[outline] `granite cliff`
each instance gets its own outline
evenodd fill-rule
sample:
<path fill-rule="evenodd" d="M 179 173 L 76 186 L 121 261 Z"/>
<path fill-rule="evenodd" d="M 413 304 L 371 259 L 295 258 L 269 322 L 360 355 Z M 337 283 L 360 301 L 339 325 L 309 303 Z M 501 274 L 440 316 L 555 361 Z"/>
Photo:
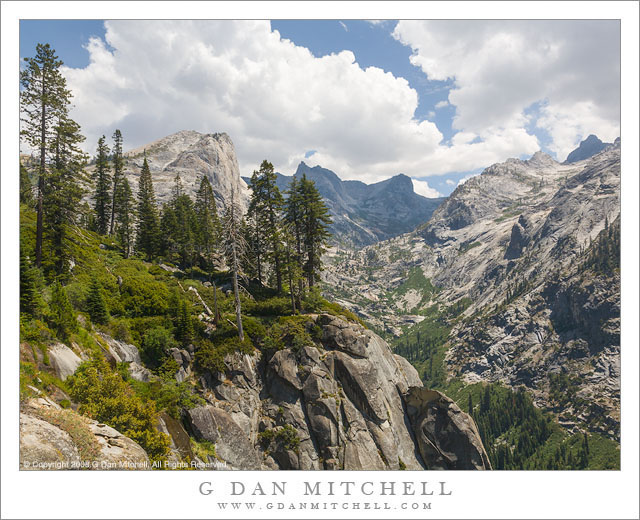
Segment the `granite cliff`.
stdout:
<path fill-rule="evenodd" d="M 527 161 L 513 159 L 494 165 L 457 188 L 425 224 L 414 232 L 358 251 L 333 254 L 332 265 L 325 273 L 325 291 L 388 336 L 400 336 L 436 312 L 449 324 L 444 364 L 448 377 L 456 377 L 468 382 L 502 382 L 515 387 L 524 385 L 534 396 L 539 405 L 558 412 L 560 421 L 571 429 L 578 427 L 619 438 L 620 308 L 619 237 L 620 188 L 620 141 L 586 160 L 561 165 L 540 151 Z M 558 376 L 567 377 L 571 399 L 558 398 Z M 593 258 L 607 257 L 607 269 L 600 269 Z M 454 309 L 458 318 L 448 319 Z"/>

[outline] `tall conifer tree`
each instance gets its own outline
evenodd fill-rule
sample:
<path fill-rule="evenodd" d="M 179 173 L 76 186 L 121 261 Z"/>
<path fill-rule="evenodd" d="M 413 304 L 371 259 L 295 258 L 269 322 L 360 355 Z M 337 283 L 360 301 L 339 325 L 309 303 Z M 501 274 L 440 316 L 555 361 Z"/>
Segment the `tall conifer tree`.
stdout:
<path fill-rule="evenodd" d="M 20 80 L 22 88 L 20 95 L 21 123 L 21 136 L 33 149 L 38 161 L 38 178 L 36 196 L 36 226 L 35 263 L 36 267 L 41 267 L 44 222 L 44 194 L 47 182 L 48 162 L 52 142 L 55 138 L 58 122 L 66 118 L 72 93 L 66 88 L 66 81 L 59 69 L 62 64 L 49 44 L 37 44 L 35 58 L 25 58 L 26 66 L 20 73 Z"/>
<path fill-rule="evenodd" d="M 109 171 L 109 149 L 105 142 L 105 137 L 104 135 L 99 138 L 98 143 L 96 159 L 96 165 L 94 177 L 95 183 L 94 207 L 96 216 L 96 229 L 99 234 L 104 235 L 108 233 L 112 212 L 112 203 L 110 191 L 111 189 L 111 177 Z"/>
<path fill-rule="evenodd" d="M 281 231 L 281 214 L 284 204 L 284 200 L 276 182 L 277 178 L 272 164 L 264 159 L 258 171 L 253 173 L 250 183 L 252 193 L 249 211 L 255 226 L 256 247 L 261 245 L 260 238 L 267 246 L 268 259 L 272 267 L 278 293 L 282 292 L 282 263 L 283 249 Z"/>
<path fill-rule="evenodd" d="M 145 154 L 139 182 L 138 197 L 138 210 L 137 239 L 136 246 L 137 250 L 145 255 L 148 260 L 152 259 L 157 251 L 159 235 L 158 215 L 155 196 L 151 174 Z"/>
<path fill-rule="evenodd" d="M 120 129 L 116 129 L 113 135 L 114 144 L 113 147 L 113 178 L 111 214 L 111 219 L 109 233 L 110 235 L 114 235 L 116 214 L 116 199 L 119 185 L 124 176 L 123 171 L 124 167 L 124 163 L 122 147 L 123 139 Z"/>
<path fill-rule="evenodd" d="M 116 193 L 116 210 L 115 214 L 116 222 L 116 232 L 121 244 L 124 257 L 128 258 L 132 251 L 135 226 L 135 203 L 131 188 L 127 178 L 125 176 L 118 185 L 118 190 Z"/>

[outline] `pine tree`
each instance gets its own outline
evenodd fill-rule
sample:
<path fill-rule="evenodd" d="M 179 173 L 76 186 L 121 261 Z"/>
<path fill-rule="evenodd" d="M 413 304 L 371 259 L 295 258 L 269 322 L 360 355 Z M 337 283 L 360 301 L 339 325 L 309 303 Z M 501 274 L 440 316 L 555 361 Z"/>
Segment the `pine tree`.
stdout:
<path fill-rule="evenodd" d="M 176 327 L 176 338 L 184 345 L 186 345 L 193 340 L 193 327 L 189 308 L 186 301 L 182 299 L 179 310 Z"/>
<path fill-rule="evenodd" d="M 256 234 L 259 234 L 267 246 L 267 257 L 273 268 L 277 292 L 282 293 L 282 259 L 281 214 L 284 204 L 284 200 L 276 182 L 277 177 L 272 164 L 264 159 L 258 171 L 254 171 L 249 185 L 252 191 L 249 212 L 255 224 Z"/>
<path fill-rule="evenodd" d="M 44 223 L 44 192 L 47 184 L 48 158 L 56 133 L 55 129 L 59 121 L 66 118 L 72 93 L 66 88 L 66 81 L 59 69 L 63 62 L 57 58 L 53 49 L 47 44 L 37 44 L 35 58 L 25 58 L 26 66 L 20 73 L 20 80 L 22 88 L 20 95 L 21 122 L 21 136 L 35 152 L 39 165 L 37 170 L 38 178 L 36 194 L 36 208 L 37 214 L 36 223 L 35 266 L 40 268 L 42 261 L 42 250 Z"/>
<path fill-rule="evenodd" d="M 128 259 L 132 251 L 135 226 L 135 202 L 128 179 L 125 176 L 118 185 L 118 189 L 116 193 L 116 209 L 115 213 L 116 223 L 116 233 L 121 244 L 124 257 Z"/>
<path fill-rule="evenodd" d="M 30 180 L 27 168 L 22 164 L 20 164 L 20 203 L 29 205 L 30 207 L 33 203 L 33 186 Z"/>
<path fill-rule="evenodd" d="M 96 229 L 99 234 L 104 235 L 109 231 L 110 216 L 112 215 L 112 203 L 110 195 L 111 183 L 108 160 L 109 149 L 105 142 L 105 136 L 99 137 L 96 159 L 96 167 L 94 176 L 95 184 L 94 206 L 96 217 Z M 115 198 L 113 202 L 115 205 Z"/>
<path fill-rule="evenodd" d="M 53 286 L 51 300 L 49 304 L 50 313 L 49 314 L 49 320 L 50 324 L 55 331 L 57 337 L 62 340 L 67 340 L 70 334 L 78 330 L 78 326 L 73 309 L 65 291 L 59 281 L 56 281 Z"/>
<path fill-rule="evenodd" d="M 197 241 L 199 253 L 204 255 L 206 261 L 210 262 L 219 242 L 221 230 L 216 205 L 213 189 L 207 176 L 203 175 L 196 195 L 195 210 L 197 218 L 197 230 L 198 234 Z"/>
<path fill-rule="evenodd" d="M 87 311 L 93 323 L 100 324 L 105 324 L 109 321 L 109 316 L 102 292 L 102 287 L 99 281 L 95 278 L 93 278 L 90 284 L 86 302 L 87 306 Z"/>
<path fill-rule="evenodd" d="M 147 160 L 145 155 L 139 180 L 138 199 L 138 216 L 136 249 L 145 255 L 148 260 L 152 259 L 156 253 L 158 248 L 159 230 L 158 216 L 152 179 Z"/>
<path fill-rule="evenodd" d="M 48 180 L 43 193 L 43 214 L 47 223 L 44 230 L 43 237 L 47 244 L 47 269 L 52 269 L 56 276 L 62 276 L 68 273 L 70 261 L 70 228 L 76 224 L 76 219 L 80 206 L 80 201 L 84 193 L 88 180 L 84 171 L 88 157 L 80 150 L 79 145 L 86 139 L 81 135 L 79 125 L 71 119 L 61 119 L 55 127 L 55 139 L 50 145 L 53 160 L 48 172 Z"/>
<path fill-rule="evenodd" d="M 286 192 L 287 198 L 285 202 L 284 215 L 283 217 L 285 222 L 289 227 L 290 232 L 293 237 L 295 248 L 295 259 L 299 271 L 302 271 L 303 265 L 303 252 L 302 248 L 303 238 L 303 221 L 302 217 L 303 213 L 302 201 L 300 189 L 300 181 L 294 176 Z M 297 280 L 298 286 L 298 296 L 302 299 L 303 291 L 303 279 L 300 275 Z M 298 307 L 301 301 L 298 300 Z"/>
<path fill-rule="evenodd" d="M 111 219 L 109 232 L 110 236 L 114 234 L 116 215 L 116 201 L 119 185 L 124 176 L 123 171 L 124 167 L 124 163 L 122 146 L 123 140 L 122 135 L 119 129 L 116 129 L 113 135 L 114 144 L 113 147 L 113 179 L 111 213 Z"/>
<path fill-rule="evenodd" d="M 28 314 L 34 317 L 39 317 L 42 306 L 42 300 L 40 294 L 38 280 L 38 271 L 30 263 L 28 258 L 22 249 L 20 249 L 20 313 Z"/>
<path fill-rule="evenodd" d="M 327 208 L 313 181 L 308 179 L 303 175 L 299 187 L 301 201 L 303 242 L 305 257 L 303 268 L 309 288 L 312 288 L 319 278 L 319 274 L 322 269 L 321 258 L 330 235 L 328 228 L 331 223 Z"/>
<path fill-rule="evenodd" d="M 295 249 L 296 245 L 296 241 L 294 235 L 291 231 L 291 226 L 286 226 L 283 230 L 282 239 L 283 237 L 284 259 L 284 269 L 287 277 L 292 309 L 292 313 L 296 314 L 298 309 L 300 309 L 302 296 L 301 291 L 298 290 L 300 281 L 302 280 L 302 273 Z"/>
<path fill-rule="evenodd" d="M 226 205 L 222 222 L 224 247 L 227 264 L 231 270 L 235 304 L 238 335 L 241 342 L 244 341 L 244 336 L 241 313 L 241 304 L 239 296 L 239 289 L 238 278 L 243 257 L 246 252 L 246 244 L 241 232 L 241 209 L 235 201 L 235 194 L 232 193 L 231 199 Z"/>

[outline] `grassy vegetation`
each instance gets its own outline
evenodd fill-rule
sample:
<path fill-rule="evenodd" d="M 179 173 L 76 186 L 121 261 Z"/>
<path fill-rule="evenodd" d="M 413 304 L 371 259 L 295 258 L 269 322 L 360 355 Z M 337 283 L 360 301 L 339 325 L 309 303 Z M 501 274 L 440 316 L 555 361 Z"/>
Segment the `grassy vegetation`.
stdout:
<path fill-rule="evenodd" d="M 481 246 L 481 243 L 477 241 L 469 243 L 464 243 L 459 247 L 458 252 L 459 254 L 463 254 L 470 250 L 471 249 Z"/>

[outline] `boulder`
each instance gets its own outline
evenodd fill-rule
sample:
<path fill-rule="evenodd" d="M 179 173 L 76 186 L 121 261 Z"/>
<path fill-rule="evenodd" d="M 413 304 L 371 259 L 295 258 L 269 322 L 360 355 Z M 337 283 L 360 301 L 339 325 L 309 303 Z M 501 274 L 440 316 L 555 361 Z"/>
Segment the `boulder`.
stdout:
<path fill-rule="evenodd" d="M 450 399 L 440 392 L 422 387 L 411 387 L 405 397 L 409 415 L 420 453 L 427 469 L 443 469 L 447 470 L 460 469 L 492 469 L 474 420 L 465 413 Z"/>
<path fill-rule="evenodd" d="M 56 376 L 64 381 L 69 376 L 73 374 L 82 362 L 82 360 L 75 352 L 65 345 L 61 343 L 56 343 L 48 348 L 48 353 L 52 368 L 53 368 Z"/>

